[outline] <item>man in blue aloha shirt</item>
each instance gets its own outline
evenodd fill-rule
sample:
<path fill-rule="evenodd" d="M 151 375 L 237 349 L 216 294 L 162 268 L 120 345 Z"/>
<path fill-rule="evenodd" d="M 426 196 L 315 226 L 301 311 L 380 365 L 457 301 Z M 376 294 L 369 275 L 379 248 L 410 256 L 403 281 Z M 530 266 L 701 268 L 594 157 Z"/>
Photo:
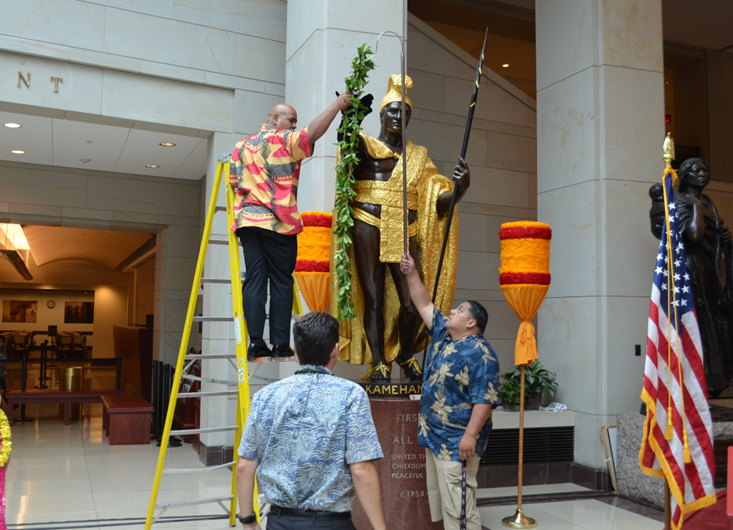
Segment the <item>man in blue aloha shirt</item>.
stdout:
<path fill-rule="evenodd" d="M 295 351 L 302 366 L 294 375 L 265 387 L 254 395 L 240 445 L 237 478 L 241 522 L 245 530 L 260 530 L 253 511 L 253 495 L 255 472 L 260 489 L 271 506 L 267 524 L 267 530 L 285 530 L 305 528 L 323 530 L 355 530 L 351 520 L 351 503 L 356 494 L 375 530 L 385 530 L 378 476 L 373 461 L 383 457 L 366 393 L 359 385 L 333 375 L 332 371 L 338 360 L 339 322 L 329 314 L 313 312 L 298 320 L 293 327 Z"/>
<path fill-rule="evenodd" d="M 488 318 L 487 310 L 476 301 L 463 302 L 446 317 L 435 307 L 415 268 L 415 263 L 409 253 L 402 255 L 400 268 L 407 277 L 411 297 L 425 324 L 432 340 L 423 377 L 422 393 L 418 419 L 418 444 L 426 449 L 426 474 L 432 521 L 444 521 L 445 530 L 458 530 L 460 526 L 462 478 L 462 460 L 467 462 L 467 484 L 466 507 L 467 530 L 481 530 L 480 518 L 476 504 L 477 471 L 492 425 L 491 416 L 493 407 L 498 403 L 497 389 L 498 359 L 483 334 Z"/>

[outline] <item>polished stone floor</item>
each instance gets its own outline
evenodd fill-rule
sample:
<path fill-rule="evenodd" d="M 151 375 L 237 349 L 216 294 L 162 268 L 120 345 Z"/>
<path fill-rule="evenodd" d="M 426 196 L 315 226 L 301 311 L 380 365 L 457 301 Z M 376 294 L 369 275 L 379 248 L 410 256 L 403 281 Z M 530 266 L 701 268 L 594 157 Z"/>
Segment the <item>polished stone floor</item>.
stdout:
<path fill-rule="evenodd" d="M 12 426 L 13 450 L 6 477 L 7 523 L 10 530 L 95 529 L 103 530 L 142 529 L 147 511 L 159 449 L 153 444 L 146 446 L 110 446 L 102 434 L 100 405 L 84 405 L 84 418 L 66 427 L 58 418 L 58 405 L 28 406 L 27 416 L 42 420 Z M 537 520 L 541 528 L 547 530 L 661 530 L 661 513 L 612 496 L 583 498 L 594 493 L 573 484 L 525 487 L 525 513 Z M 164 476 L 161 483 L 159 502 L 220 496 L 229 494 L 231 475 L 227 469 L 221 469 L 200 474 Z M 215 504 L 171 509 L 155 528 L 183 530 L 228 528 L 228 522 L 221 507 Z M 480 507 L 483 526 L 491 530 L 501 530 L 501 519 L 514 513 L 516 504 L 509 504 Z M 204 468 L 190 445 L 168 450 L 168 464 L 172 467 Z M 516 494 L 516 488 L 495 488 L 479 490 L 480 503 L 505 502 Z M 556 502 L 547 502 L 549 493 L 565 498 Z"/>

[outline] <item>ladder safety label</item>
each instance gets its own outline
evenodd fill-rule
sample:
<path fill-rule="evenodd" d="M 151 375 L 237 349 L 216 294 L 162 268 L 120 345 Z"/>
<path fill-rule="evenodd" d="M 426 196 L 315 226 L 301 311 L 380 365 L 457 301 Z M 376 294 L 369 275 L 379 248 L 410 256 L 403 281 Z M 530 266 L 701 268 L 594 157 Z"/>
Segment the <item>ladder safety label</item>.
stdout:
<path fill-rule="evenodd" d="M 242 343 L 241 330 L 241 316 L 235 319 L 235 340 L 237 345 L 241 344 Z"/>

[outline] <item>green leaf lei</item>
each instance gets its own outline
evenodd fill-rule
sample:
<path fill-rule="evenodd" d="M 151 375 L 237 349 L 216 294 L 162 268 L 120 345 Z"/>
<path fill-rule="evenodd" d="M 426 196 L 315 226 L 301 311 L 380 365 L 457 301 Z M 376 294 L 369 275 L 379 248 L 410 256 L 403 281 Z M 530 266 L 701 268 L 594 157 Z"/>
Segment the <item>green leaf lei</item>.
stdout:
<path fill-rule="evenodd" d="M 368 73 L 376 66 L 370 58 L 373 53 L 368 45 L 364 44 L 358 48 L 358 55 L 352 62 L 352 74 L 345 79 L 346 88 L 352 95 L 352 106 L 345 111 L 341 126 L 338 130 L 344 137 L 338 144 L 342 160 L 336 169 L 336 196 L 334 214 L 336 220 L 334 232 L 338 243 L 338 249 L 334 257 L 334 269 L 336 277 L 336 287 L 338 294 L 338 318 L 343 321 L 354 319 L 354 305 L 351 299 L 351 264 L 348 252 L 352 244 L 351 231 L 353 224 L 353 209 L 350 202 L 356 196 L 354 171 L 360 160 L 358 156 L 358 143 L 361 130 L 360 123 L 364 118 L 367 107 L 361 103 L 360 98 L 367 84 Z"/>

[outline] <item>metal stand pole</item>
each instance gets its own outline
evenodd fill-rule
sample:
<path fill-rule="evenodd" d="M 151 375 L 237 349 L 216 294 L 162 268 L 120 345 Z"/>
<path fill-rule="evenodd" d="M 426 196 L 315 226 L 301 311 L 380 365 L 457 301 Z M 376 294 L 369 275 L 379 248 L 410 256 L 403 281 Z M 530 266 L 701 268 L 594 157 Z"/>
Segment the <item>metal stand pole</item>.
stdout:
<path fill-rule="evenodd" d="M 665 505 L 665 517 L 664 530 L 671 530 L 671 494 L 668 481 L 665 478 L 665 487 L 664 491 Z"/>
<path fill-rule="evenodd" d="M 51 378 L 46 377 L 46 355 L 47 351 L 45 343 L 41 348 L 41 360 L 39 368 L 39 384 L 32 388 L 39 389 L 48 389 L 49 387 L 43 381 Z"/>
<path fill-rule="evenodd" d="M 22 358 L 22 379 L 21 390 L 25 392 L 27 385 L 26 381 L 27 379 L 27 359 L 24 355 Z M 34 420 L 30 418 L 26 418 L 25 413 L 25 409 L 26 405 L 22 403 L 21 407 L 21 418 L 17 420 L 14 420 L 14 423 L 24 423 L 34 421 Z"/>
<path fill-rule="evenodd" d="M 502 525 L 509 528 L 518 529 L 522 529 L 537 528 L 537 521 L 524 515 L 522 508 L 522 490 L 523 468 L 523 443 L 524 425 L 525 385 L 525 365 L 521 365 L 521 372 L 520 399 L 520 422 L 519 445 L 518 500 L 518 506 L 517 510 L 513 516 L 507 517 L 502 520 Z"/>

